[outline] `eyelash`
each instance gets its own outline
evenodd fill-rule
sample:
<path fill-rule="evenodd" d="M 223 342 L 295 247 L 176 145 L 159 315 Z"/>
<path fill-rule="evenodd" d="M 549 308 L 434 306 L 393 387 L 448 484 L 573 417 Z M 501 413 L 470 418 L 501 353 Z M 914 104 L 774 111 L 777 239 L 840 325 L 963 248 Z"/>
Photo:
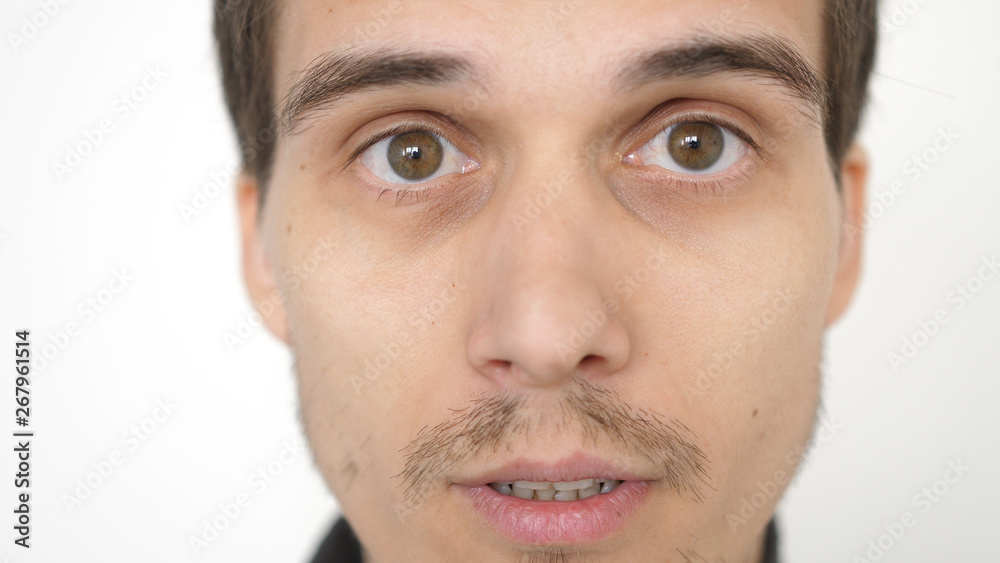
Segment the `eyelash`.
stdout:
<path fill-rule="evenodd" d="M 681 174 L 667 170 L 663 170 L 655 172 L 659 181 L 665 181 L 676 186 L 681 184 L 699 195 L 719 196 L 727 193 L 733 186 L 744 183 L 750 177 L 750 171 L 744 166 L 737 170 L 732 170 L 740 165 L 736 164 L 723 173 L 726 177 L 711 177 L 707 178 Z M 675 125 L 686 122 L 705 122 L 727 130 L 748 145 L 758 159 L 765 161 L 767 156 L 762 146 L 748 133 L 744 129 L 732 122 L 713 114 L 702 112 L 688 112 L 672 116 L 666 123 L 657 127 L 656 134 L 639 147 L 644 146 L 657 136 L 661 135 Z M 631 154 L 639 150 L 638 148 L 628 153 Z"/>
<path fill-rule="evenodd" d="M 341 169 L 345 169 L 355 160 L 369 148 L 375 144 L 385 139 L 402 133 L 419 130 L 425 130 L 445 138 L 449 137 L 441 129 L 429 123 L 403 122 L 392 126 L 387 129 L 372 135 L 362 142 L 351 154 Z"/>
<path fill-rule="evenodd" d="M 759 159 L 766 160 L 766 155 L 760 144 L 756 142 L 750 134 L 736 124 L 712 114 L 700 112 L 695 112 L 674 116 L 666 123 L 658 127 L 656 135 L 660 135 L 678 123 L 696 121 L 705 122 L 727 130 L 747 144 Z M 402 122 L 369 136 L 354 149 L 340 170 L 344 170 L 372 146 L 385 139 L 399 134 L 417 130 L 425 130 L 445 138 L 449 136 L 438 126 L 425 122 Z M 686 185 L 700 194 L 718 195 L 726 191 L 727 184 L 742 183 L 750 174 L 745 168 L 740 171 L 729 173 L 730 178 L 716 178 L 698 179 L 667 171 L 668 181 Z M 414 201 L 423 192 L 429 191 L 426 187 L 410 188 L 397 186 L 390 188 L 382 187 L 379 192 L 376 201 L 388 192 L 396 193 L 396 206 L 408 195 L 414 196 Z"/>
<path fill-rule="evenodd" d="M 716 115 L 702 112 L 695 112 L 693 113 L 685 113 L 672 117 L 668 123 L 659 128 L 658 134 L 662 133 L 671 127 L 679 123 L 688 122 L 706 122 L 729 131 L 748 144 L 748 145 L 759 157 L 763 157 L 763 149 L 753 138 L 750 134 L 736 124 L 731 122 Z"/>
<path fill-rule="evenodd" d="M 343 171 L 353 162 L 372 146 L 385 139 L 399 134 L 417 130 L 428 131 L 446 139 L 450 137 L 441 128 L 433 124 L 425 122 L 401 122 L 370 136 L 360 143 L 358 147 L 354 149 L 341 169 Z M 396 206 L 407 196 L 414 197 L 414 203 L 418 202 L 421 194 L 429 191 L 428 187 L 416 187 L 410 188 L 399 185 L 391 188 L 381 187 L 376 198 L 376 203 L 384 195 L 391 192 L 396 194 Z"/>

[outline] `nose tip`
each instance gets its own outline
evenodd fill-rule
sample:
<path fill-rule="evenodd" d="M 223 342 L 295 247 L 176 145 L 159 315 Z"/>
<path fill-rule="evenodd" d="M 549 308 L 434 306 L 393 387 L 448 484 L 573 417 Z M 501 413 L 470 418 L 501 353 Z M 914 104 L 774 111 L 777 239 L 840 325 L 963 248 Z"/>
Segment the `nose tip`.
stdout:
<path fill-rule="evenodd" d="M 571 308 L 550 300 L 545 303 L 538 303 L 531 311 L 512 309 L 494 312 L 490 318 L 479 323 L 469 340 L 469 358 L 476 369 L 499 386 L 515 386 L 531 388 L 547 388 L 560 386 L 573 377 L 599 378 L 620 370 L 626 362 L 629 355 L 629 341 L 624 327 L 617 318 L 599 306 L 592 308 Z"/>

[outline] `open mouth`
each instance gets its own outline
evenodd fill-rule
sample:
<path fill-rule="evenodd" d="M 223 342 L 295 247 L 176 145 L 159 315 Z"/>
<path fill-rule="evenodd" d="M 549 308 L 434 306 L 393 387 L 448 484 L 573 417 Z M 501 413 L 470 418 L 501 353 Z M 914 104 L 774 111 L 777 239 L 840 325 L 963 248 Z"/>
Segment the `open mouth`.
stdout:
<path fill-rule="evenodd" d="M 526 500 L 551 501 L 570 501 L 583 500 L 596 495 L 607 494 L 615 490 L 624 481 L 612 479 L 596 478 L 565 482 L 518 481 L 489 483 L 489 486 L 501 494 L 507 496 L 514 496 Z"/>
<path fill-rule="evenodd" d="M 645 476 L 628 472 L 609 461 L 578 454 L 554 463 L 540 463 L 521 458 L 499 468 L 468 477 L 464 484 L 457 482 L 454 486 L 469 502 L 472 509 L 480 514 L 488 526 L 501 535 L 522 543 L 537 545 L 564 546 L 574 545 L 579 546 L 608 538 L 624 527 L 647 498 L 654 482 Z"/>

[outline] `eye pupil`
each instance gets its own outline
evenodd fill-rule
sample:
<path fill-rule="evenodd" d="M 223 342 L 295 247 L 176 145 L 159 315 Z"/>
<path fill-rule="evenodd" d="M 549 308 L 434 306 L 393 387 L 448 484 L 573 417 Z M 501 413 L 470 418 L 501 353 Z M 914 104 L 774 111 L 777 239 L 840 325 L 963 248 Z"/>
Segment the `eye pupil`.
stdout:
<path fill-rule="evenodd" d="M 691 170 L 703 170 L 709 168 L 719 160 L 723 153 L 724 145 L 724 138 L 721 130 L 718 126 L 705 122 L 686 122 L 675 125 L 669 135 L 667 142 L 670 155 L 677 164 L 684 168 Z"/>
<path fill-rule="evenodd" d="M 387 148 L 387 158 L 393 171 L 402 178 L 417 181 L 430 177 L 440 167 L 443 157 L 443 147 L 435 135 L 428 131 L 418 130 L 400 134 L 394 137 Z"/>

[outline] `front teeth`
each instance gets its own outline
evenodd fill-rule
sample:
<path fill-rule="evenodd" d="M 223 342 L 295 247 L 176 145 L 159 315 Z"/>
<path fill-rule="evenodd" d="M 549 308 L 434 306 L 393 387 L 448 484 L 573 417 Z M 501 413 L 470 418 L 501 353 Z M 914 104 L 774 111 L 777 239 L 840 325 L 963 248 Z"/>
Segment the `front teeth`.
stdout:
<path fill-rule="evenodd" d="M 582 500 L 598 494 L 606 494 L 614 490 L 623 481 L 607 479 L 584 479 L 579 481 L 567 482 L 533 482 L 529 481 L 497 482 L 488 484 L 493 488 L 505 496 L 515 496 L 526 500 L 561 501 L 569 501 Z"/>

